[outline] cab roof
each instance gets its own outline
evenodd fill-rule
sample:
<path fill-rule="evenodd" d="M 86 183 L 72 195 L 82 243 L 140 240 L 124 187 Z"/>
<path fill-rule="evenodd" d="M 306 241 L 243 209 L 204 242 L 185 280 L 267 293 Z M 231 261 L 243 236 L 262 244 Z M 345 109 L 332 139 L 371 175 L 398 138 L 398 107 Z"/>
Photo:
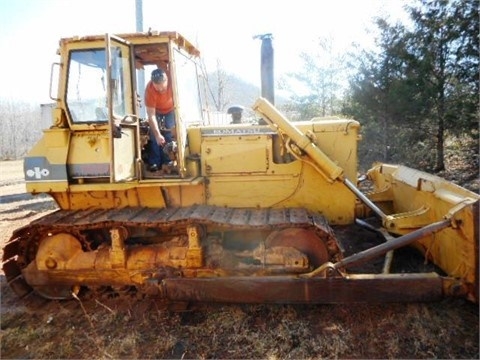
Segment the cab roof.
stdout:
<path fill-rule="evenodd" d="M 111 35 L 125 40 L 134 45 L 136 50 L 136 56 L 141 56 L 145 63 L 154 63 L 159 56 L 162 56 L 157 52 L 159 51 L 158 44 L 172 42 L 192 56 L 200 56 L 200 51 L 189 41 L 183 36 L 177 32 L 173 31 L 154 31 L 150 30 L 147 32 L 112 34 Z M 60 39 L 60 48 L 68 44 L 83 42 L 91 42 L 105 39 L 105 34 L 100 35 L 94 35 L 76 36 Z"/>

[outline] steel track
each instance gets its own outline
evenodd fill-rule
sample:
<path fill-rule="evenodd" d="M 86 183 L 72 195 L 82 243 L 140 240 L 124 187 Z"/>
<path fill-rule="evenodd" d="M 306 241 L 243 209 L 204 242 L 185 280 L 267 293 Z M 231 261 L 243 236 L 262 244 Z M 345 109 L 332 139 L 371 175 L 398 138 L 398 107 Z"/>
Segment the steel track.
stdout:
<path fill-rule="evenodd" d="M 48 234 L 64 232 L 75 234 L 84 245 L 86 250 L 90 250 L 88 242 L 83 239 L 81 234 L 85 232 L 120 227 L 128 227 L 162 229 L 182 229 L 192 224 L 232 231 L 253 230 L 276 230 L 288 228 L 304 228 L 313 229 L 325 243 L 333 242 L 337 243 L 332 230 L 323 216 L 312 213 L 302 208 L 278 209 L 236 209 L 205 205 L 197 205 L 189 207 L 156 209 L 146 208 L 101 209 L 89 210 L 59 210 L 35 221 L 30 224 L 15 231 L 4 249 L 3 260 L 3 269 L 9 285 L 20 298 L 30 295 L 33 291 L 22 276 L 22 269 L 34 260 L 39 240 Z"/>

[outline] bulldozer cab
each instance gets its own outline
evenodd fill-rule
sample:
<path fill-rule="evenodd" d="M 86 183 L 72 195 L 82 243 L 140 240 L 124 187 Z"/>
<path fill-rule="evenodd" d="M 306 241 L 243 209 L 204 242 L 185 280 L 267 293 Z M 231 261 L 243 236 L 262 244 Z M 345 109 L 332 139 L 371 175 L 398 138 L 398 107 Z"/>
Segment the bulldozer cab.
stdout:
<path fill-rule="evenodd" d="M 67 126 L 71 129 L 70 135 L 70 148 L 68 152 L 67 171 L 69 180 L 81 183 L 89 182 L 108 182 L 112 183 L 125 181 L 171 177 L 188 178 L 185 160 L 188 150 L 186 129 L 189 123 L 203 123 L 201 87 L 198 82 L 198 72 L 196 58 L 199 52 L 177 33 L 160 33 L 150 36 L 136 36 L 127 34 L 123 37 L 106 34 L 105 38 L 79 39 L 64 39 L 60 48 L 62 59 L 68 59 L 67 63 L 60 70 L 65 74 L 60 76 L 59 102 L 67 123 L 60 121 L 60 125 Z M 166 173 L 153 174 L 147 170 L 148 156 L 148 147 L 152 145 L 149 135 L 149 125 L 145 120 L 144 91 L 152 70 L 161 68 L 167 71 L 172 86 L 176 121 L 174 135 L 175 146 L 170 147 L 170 155 L 174 169 Z"/>

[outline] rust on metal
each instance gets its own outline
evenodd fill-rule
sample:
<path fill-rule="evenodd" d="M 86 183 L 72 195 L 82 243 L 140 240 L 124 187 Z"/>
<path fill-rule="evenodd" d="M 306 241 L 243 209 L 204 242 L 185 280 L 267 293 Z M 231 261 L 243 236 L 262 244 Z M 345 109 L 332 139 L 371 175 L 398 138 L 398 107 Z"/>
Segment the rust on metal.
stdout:
<path fill-rule="evenodd" d="M 175 301 L 187 301 L 233 303 L 309 303 L 314 304 L 321 303 L 384 302 L 415 301 L 434 301 L 442 299 L 442 278 L 435 274 L 383 274 L 379 275 L 351 275 L 345 278 L 315 278 L 307 279 L 291 277 L 241 277 L 190 279 L 184 278 L 163 280 L 161 284 L 168 299 Z"/>
<path fill-rule="evenodd" d="M 300 251 L 308 248 L 308 243 L 325 242 L 328 246 L 319 246 L 311 258 L 319 262 L 340 258 L 341 254 L 336 247 L 337 255 L 328 244 L 336 243 L 332 230 L 321 216 L 302 209 L 237 209 L 203 205 L 189 207 L 156 209 L 138 208 L 123 208 L 112 210 L 59 210 L 17 230 L 5 248 L 3 266 L 9 284 L 21 296 L 27 295 L 33 288 L 43 295 L 52 298 L 59 298 L 67 292 L 68 286 L 110 286 L 132 285 L 141 287 L 148 283 L 160 281 L 165 276 L 193 278 L 244 274 L 255 275 L 308 272 L 309 261 Z M 233 251 L 223 248 L 209 248 L 216 235 L 206 237 L 203 229 L 208 228 L 233 235 L 234 241 L 240 233 L 260 237 L 259 247 L 251 250 Z M 275 231 L 280 231 L 280 235 L 266 247 L 263 243 L 268 235 Z M 295 238 L 308 234 L 304 242 L 298 241 L 299 250 L 294 248 Z M 142 246 L 135 246 L 135 241 L 148 241 Z"/>

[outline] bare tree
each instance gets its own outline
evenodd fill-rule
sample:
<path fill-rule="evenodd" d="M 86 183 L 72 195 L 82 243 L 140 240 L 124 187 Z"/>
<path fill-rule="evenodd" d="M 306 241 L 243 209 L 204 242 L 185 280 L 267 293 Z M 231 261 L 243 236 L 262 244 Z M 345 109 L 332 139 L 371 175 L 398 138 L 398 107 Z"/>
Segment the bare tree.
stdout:
<path fill-rule="evenodd" d="M 216 70 L 213 74 L 213 80 L 212 77 L 207 70 L 205 63 L 202 58 L 201 66 L 201 70 L 205 79 L 207 85 L 207 89 L 210 99 L 213 103 L 216 110 L 220 112 L 223 112 L 229 102 L 228 93 L 227 89 L 229 84 L 229 79 L 226 72 L 222 67 L 219 59 L 217 59 L 216 66 Z"/>
<path fill-rule="evenodd" d="M 0 140 L 0 155 L 1 159 L 17 159 L 24 156 L 28 151 L 38 140 L 41 136 L 42 127 L 41 122 L 40 107 L 34 104 L 17 101 L 12 101 L 0 99 L 0 118 L 2 122 L 2 130 Z"/>
<path fill-rule="evenodd" d="M 301 83 L 306 90 L 306 95 L 293 94 L 291 98 L 292 104 L 291 108 L 299 113 L 301 118 L 308 118 L 316 116 L 329 116 L 339 114 L 341 107 L 341 96 L 347 84 L 345 73 L 343 54 L 335 50 L 333 38 L 319 38 L 316 50 L 308 53 L 304 52 L 300 54 L 302 60 L 304 65 L 301 71 L 294 73 L 288 75 L 300 83 Z"/>

